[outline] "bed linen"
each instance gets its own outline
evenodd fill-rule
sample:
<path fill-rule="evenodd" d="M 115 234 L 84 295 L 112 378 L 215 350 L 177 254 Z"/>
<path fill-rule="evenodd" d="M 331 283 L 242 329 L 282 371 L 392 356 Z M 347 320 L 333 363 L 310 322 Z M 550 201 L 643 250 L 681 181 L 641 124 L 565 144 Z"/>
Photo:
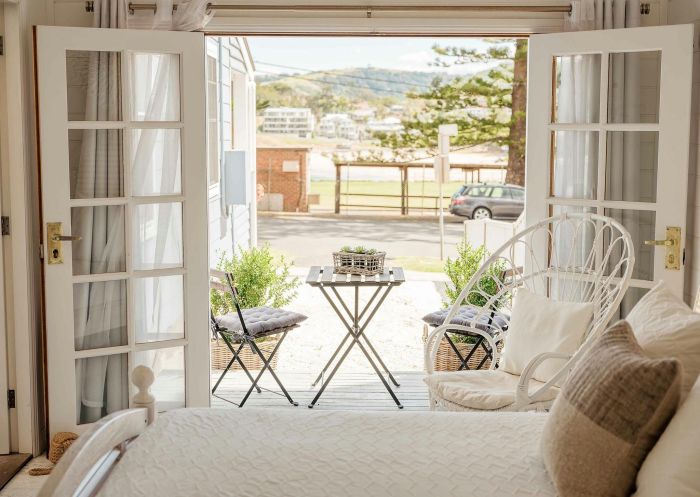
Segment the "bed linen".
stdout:
<path fill-rule="evenodd" d="M 273 496 L 287 497 L 458 496 L 556 496 L 542 461 L 539 442 L 546 415 L 534 413 L 361 412 L 255 409 L 181 409 L 164 414 L 132 443 L 100 492 L 99 497 L 132 496 L 205 497 L 228 496 L 254 497 Z"/>

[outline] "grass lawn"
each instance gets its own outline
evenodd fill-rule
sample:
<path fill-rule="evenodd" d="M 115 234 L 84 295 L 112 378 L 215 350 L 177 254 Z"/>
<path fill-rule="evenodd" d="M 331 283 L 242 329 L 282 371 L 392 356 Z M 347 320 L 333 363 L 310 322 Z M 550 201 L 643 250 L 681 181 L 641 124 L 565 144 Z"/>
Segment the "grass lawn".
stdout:
<path fill-rule="evenodd" d="M 352 180 L 348 182 L 344 181 L 341 183 L 342 193 L 382 195 L 400 195 L 401 191 L 400 181 L 386 181 Z M 333 210 L 335 199 L 335 180 L 318 180 L 311 182 L 310 193 L 315 194 L 320 194 L 320 203 L 319 207 L 325 210 Z M 400 198 L 360 196 L 348 196 L 342 195 L 341 204 L 351 204 L 367 206 L 400 207 Z M 409 182 L 409 195 L 438 196 L 438 185 L 434 182 Z M 419 210 L 421 207 L 427 209 L 436 207 L 436 199 L 409 198 L 409 209 Z M 443 196 L 450 197 L 464 183 L 459 181 L 452 181 L 444 185 Z M 450 201 L 444 200 L 443 206 L 447 208 Z"/>
<path fill-rule="evenodd" d="M 407 270 L 426 272 L 434 272 L 439 273 L 444 272 L 444 266 L 445 262 L 436 257 L 412 256 L 400 256 L 395 259 L 396 265 L 400 266 Z"/>

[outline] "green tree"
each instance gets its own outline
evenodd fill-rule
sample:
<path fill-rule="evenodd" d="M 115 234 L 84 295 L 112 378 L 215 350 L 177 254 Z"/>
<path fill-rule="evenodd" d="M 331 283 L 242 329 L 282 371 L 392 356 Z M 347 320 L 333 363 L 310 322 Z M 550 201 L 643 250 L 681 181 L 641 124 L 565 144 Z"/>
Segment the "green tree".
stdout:
<path fill-rule="evenodd" d="M 312 109 L 316 116 L 320 118 L 323 114 L 330 113 L 335 113 L 348 111 L 350 108 L 350 101 L 344 96 L 336 94 L 333 90 L 331 85 L 325 84 L 322 87 L 321 92 L 307 98 L 306 105 Z"/>
<path fill-rule="evenodd" d="M 452 123 L 458 124 L 459 133 L 452 143 L 457 146 L 469 146 L 490 143 L 509 147 L 507 182 L 524 185 L 525 116 L 527 65 L 527 40 L 519 39 L 514 42 L 501 40 L 495 42 L 484 51 L 459 47 L 432 47 L 436 55 L 435 65 L 443 67 L 479 62 L 497 62 L 495 66 L 487 71 L 468 78 L 455 78 L 447 81 L 439 77 L 434 79 L 426 91 L 408 93 L 409 98 L 424 101 L 424 107 L 403 122 L 404 130 L 397 134 L 376 134 L 382 146 L 387 146 L 395 150 L 437 149 L 438 125 Z"/>

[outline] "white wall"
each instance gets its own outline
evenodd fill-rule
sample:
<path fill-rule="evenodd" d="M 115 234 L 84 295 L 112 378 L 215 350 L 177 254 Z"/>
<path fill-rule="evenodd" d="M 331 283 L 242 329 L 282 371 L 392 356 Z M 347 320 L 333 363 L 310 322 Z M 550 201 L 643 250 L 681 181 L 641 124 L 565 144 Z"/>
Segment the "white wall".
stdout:
<path fill-rule="evenodd" d="M 691 303 L 700 285 L 700 200 L 698 196 L 700 181 L 700 170 L 698 163 L 700 144 L 700 129 L 699 125 L 700 113 L 698 106 L 700 91 L 700 45 L 698 41 L 700 30 L 700 0 L 669 0 L 668 7 L 668 24 L 680 24 L 691 23 L 695 24 L 693 83 L 691 124 L 690 137 L 690 158 L 688 182 L 688 215 L 686 247 L 686 269 L 685 300 Z"/>

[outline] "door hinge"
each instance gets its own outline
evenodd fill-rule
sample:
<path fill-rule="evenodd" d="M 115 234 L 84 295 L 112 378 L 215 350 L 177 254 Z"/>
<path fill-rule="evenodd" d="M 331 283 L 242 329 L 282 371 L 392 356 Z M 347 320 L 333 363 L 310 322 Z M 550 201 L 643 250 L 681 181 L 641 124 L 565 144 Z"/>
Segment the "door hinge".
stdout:
<path fill-rule="evenodd" d="M 4 55 L 4 37 L 2 36 L 0 36 L 0 56 L 3 55 Z"/>
<path fill-rule="evenodd" d="M 10 235 L 10 221 L 9 216 L 1 216 L 0 219 L 0 225 L 1 235 L 4 236 Z"/>
<path fill-rule="evenodd" d="M 7 400 L 8 402 L 8 408 L 15 408 L 16 406 L 16 399 L 15 390 L 8 390 Z"/>

